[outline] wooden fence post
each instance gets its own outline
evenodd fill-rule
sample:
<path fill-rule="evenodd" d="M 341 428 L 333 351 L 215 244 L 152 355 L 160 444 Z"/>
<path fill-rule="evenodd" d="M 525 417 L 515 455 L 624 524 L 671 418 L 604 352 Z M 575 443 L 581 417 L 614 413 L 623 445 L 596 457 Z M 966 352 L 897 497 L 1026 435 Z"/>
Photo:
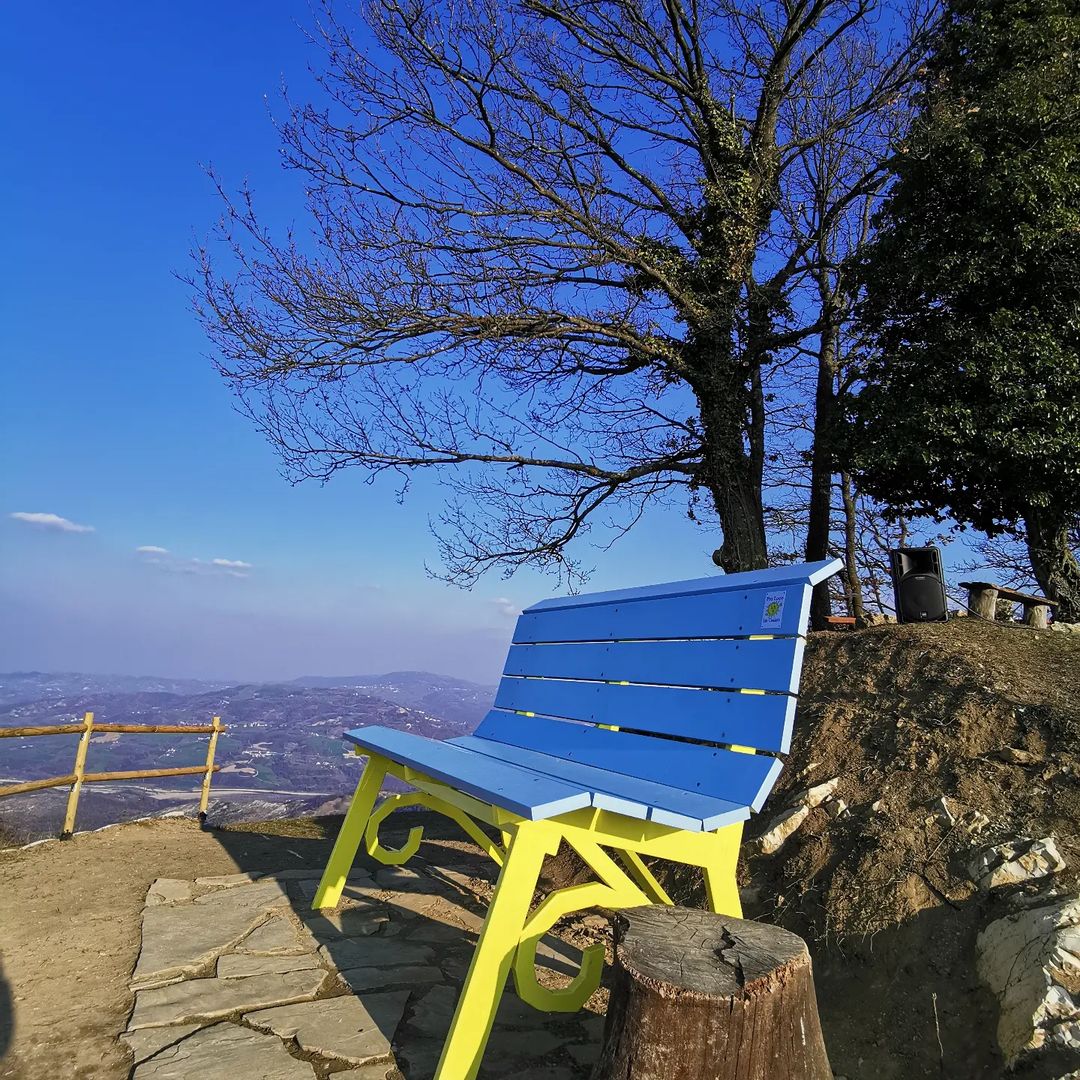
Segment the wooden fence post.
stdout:
<path fill-rule="evenodd" d="M 80 737 L 73 771 L 74 781 L 70 787 L 65 816 L 63 830 L 60 835 L 61 840 L 70 839 L 74 832 L 78 802 L 84 775 L 86 758 L 93 727 L 94 716 L 93 712 L 86 712 L 84 718 L 84 729 Z"/>
<path fill-rule="evenodd" d="M 210 736 L 206 761 L 205 773 L 202 783 L 198 820 L 201 826 L 205 826 L 211 782 L 214 770 L 214 760 L 218 736 L 220 729 L 220 716 L 214 716 L 212 720 L 213 729 Z"/>

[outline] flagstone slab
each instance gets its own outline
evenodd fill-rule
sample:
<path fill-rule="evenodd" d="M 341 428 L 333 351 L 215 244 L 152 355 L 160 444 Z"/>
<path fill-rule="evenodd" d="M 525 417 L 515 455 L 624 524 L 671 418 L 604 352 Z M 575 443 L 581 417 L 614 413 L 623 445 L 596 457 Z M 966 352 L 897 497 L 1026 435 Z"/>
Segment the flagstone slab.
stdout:
<path fill-rule="evenodd" d="M 332 1080 L 386 1080 L 392 1073 L 394 1077 L 401 1077 L 394 1065 L 383 1063 L 377 1063 L 350 1069 L 332 1074 Z"/>
<path fill-rule="evenodd" d="M 146 906 L 155 906 L 161 904 L 186 901 L 191 899 L 194 893 L 194 882 L 186 880 L 167 878 L 158 878 L 150 887 L 147 894 L 146 901 Z"/>
<path fill-rule="evenodd" d="M 217 977 L 222 978 L 234 978 L 312 969 L 321 967 L 320 959 L 312 953 L 287 956 L 262 956 L 242 954 L 226 954 L 219 958 L 217 966 Z"/>
<path fill-rule="evenodd" d="M 342 894 L 343 898 L 354 896 L 362 898 L 377 897 L 383 890 L 376 886 L 370 873 L 363 871 L 349 873 Z M 290 880 L 292 885 L 300 896 L 307 899 L 313 899 L 321 881 L 321 877 L 308 877 Z"/>
<path fill-rule="evenodd" d="M 277 871 L 263 875 L 264 877 L 282 881 L 290 881 L 302 880 L 319 882 L 323 871 L 321 867 L 303 867 Z M 372 875 L 369 871 L 354 867 L 347 876 L 347 881 L 353 881 L 357 882 L 370 880 Z"/>
<path fill-rule="evenodd" d="M 194 1024 L 187 1024 L 125 1032 L 120 1037 L 132 1051 L 135 1064 L 139 1064 L 157 1053 L 165 1047 L 177 1042 L 198 1030 L 200 1025 Z"/>
<path fill-rule="evenodd" d="M 315 1074 L 312 1066 L 291 1056 L 279 1038 L 232 1024 L 220 1023 L 200 1030 L 134 1068 L 132 1080 L 235 1080 L 242 1077 L 263 1080 L 314 1080 Z"/>
<path fill-rule="evenodd" d="M 339 969 L 339 974 L 345 983 L 356 993 L 367 991 L 400 986 L 420 986 L 442 982 L 444 978 L 442 969 L 432 966 L 403 965 L 387 968 L 365 967 Z"/>
<path fill-rule="evenodd" d="M 340 970 L 351 967 L 387 967 L 409 965 L 426 965 L 434 960 L 434 950 L 429 946 L 399 938 L 370 937 L 366 938 L 344 938 L 337 942 L 322 946 L 319 951 L 324 958 Z"/>
<path fill-rule="evenodd" d="M 273 881 L 213 892 L 197 898 L 190 904 L 150 906 L 143 910 L 142 947 L 133 976 L 133 986 L 159 983 L 172 978 L 197 975 L 222 952 L 238 941 L 268 911 L 289 902 L 281 887 Z"/>
<path fill-rule="evenodd" d="M 306 928 L 320 941 L 326 942 L 345 937 L 365 937 L 383 932 L 390 921 L 390 916 L 385 909 L 368 906 L 358 906 L 324 913 L 307 913 L 303 916 Z"/>
<path fill-rule="evenodd" d="M 459 995 L 459 990 L 449 986 L 436 986 L 427 991 L 417 1002 L 413 1010 L 409 1025 L 410 1029 L 423 1036 L 436 1037 L 446 1037 Z"/>
<path fill-rule="evenodd" d="M 244 978 L 207 978 L 190 980 L 159 988 L 137 991 L 134 1010 L 128 1025 L 131 1030 L 142 1028 L 217 1019 L 238 1011 L 273 1007 L 313 999 L 327 975 L 322 968 L 276 974 L 256 975 Z"/>
<path fill-rule="evenodd" d="M 234 874 L 203 877 L 195 879 L 195 885 L 202 887 L 227 888 L 251 883 L 266 875 L 260 872 L 239 872 Z"/>
<path fill-rule="evenodd" d="M 265 955 L 281 955 L 314 950 L 315 946 L 309 935 L 303 935 L 291 920 L 283 915 L 274 917 L 252 931 L 242 940 L 237 948 L 241 952 Z"/>
<path fill-rule="evenodd" d="M 271 1032 L 283 1039 L 295 1039 L 301 1050 L 359 1065 L 390 1056 L 393 1036 L 401 1020 L 409 995 L 408 990 L 388 993 L 366 995 L 362 1000 L 352 995 L 253 1012 L 245 1015 L 245 1021 L 262 1031 Z"/>

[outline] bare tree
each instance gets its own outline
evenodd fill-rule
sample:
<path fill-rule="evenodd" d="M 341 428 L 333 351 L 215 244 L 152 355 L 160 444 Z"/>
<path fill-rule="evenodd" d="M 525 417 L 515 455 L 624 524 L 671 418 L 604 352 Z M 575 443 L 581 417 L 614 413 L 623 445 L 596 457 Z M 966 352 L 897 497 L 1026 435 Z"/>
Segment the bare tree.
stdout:
<path fill-rule="evenodd" d="M 827 123 L 812 131 L 802 121 L 805 97 L 867 48 L 877 0 L 510 0 L 367 0 L 360 20 L 341 19 L 327 6 L 313 36 L 325 51 L 322 105 L 294 106 L 281 129 L 286 163 L 303 175 L 312 229 L 280 240 L 259 220 L 249 191 L 229 199 L 221 233 L 232 256 L 221 271 L 208 243 L 197 252 L 197 301 L 223 373 L 296 478 L 326 478 L 349 466 L 407 476 L 415 468 L 444 469 L 449 498 L 437 530 L 448 576 L 468 584 L 490 566 L 540 565 L 572 578 L 583 571 L 565 550 L 596 521 L 625 531 L 655 502 L 675 499 L 706 520 L 718 518 L 724 541 L 713 559 L 728 572 L 757 568 L 768 562 L 763 487 L 770 364 L 818 330 L 791 302 L 814 254 L 814 239 L 776 224 L 792 170 L 825 140 L 858 133 L 861 119 L 890 105 L 919 47 L 909 37 L 831 100 Z"/>

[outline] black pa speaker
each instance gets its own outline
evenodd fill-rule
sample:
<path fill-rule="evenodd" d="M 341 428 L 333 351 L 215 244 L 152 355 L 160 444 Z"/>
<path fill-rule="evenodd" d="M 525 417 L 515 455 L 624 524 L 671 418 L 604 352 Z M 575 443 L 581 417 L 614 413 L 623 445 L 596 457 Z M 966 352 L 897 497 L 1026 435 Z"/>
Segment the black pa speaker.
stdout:
<path fill-rule="evenodd" d="M 897 618 L 899 623 L 935 621 L 945 621 L 947 617 L 947 600 L 939 550 L 935 547 L 901 548 L 889 552 Z"/>

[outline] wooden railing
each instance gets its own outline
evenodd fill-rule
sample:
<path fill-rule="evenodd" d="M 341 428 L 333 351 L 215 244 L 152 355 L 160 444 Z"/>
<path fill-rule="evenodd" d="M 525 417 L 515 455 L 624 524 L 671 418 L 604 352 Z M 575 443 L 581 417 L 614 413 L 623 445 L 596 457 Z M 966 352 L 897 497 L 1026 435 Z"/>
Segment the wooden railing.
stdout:
<path fill-rule="evenodd" d="M 95 723 L 93 712 L 87 712 L 81 724 L 0 728 L 0 739 L 6 738 L 74 734 L 80 735 L 73 772 L 63 776 L 14 784 L 0 787 L 0 797 L 31 792 L 48 788 L 70 785 L 63 829 L 59 838 L 69 839 L 74 831 L 79 796 L 83 783 L 90 783 L 203 774 L 198 815 L 200 823 L 205 823 L 212 775 L 221 769 L 214 762 L 218 735 L 227 729 L 220 722 L 220 717 L 214 716 L 210 725 Z M 190 767 L 93 773 L 84 771 L 88 747 L 93 734 L 110 732 L 136 734 L 210 734 L 205 764 Z"/>

